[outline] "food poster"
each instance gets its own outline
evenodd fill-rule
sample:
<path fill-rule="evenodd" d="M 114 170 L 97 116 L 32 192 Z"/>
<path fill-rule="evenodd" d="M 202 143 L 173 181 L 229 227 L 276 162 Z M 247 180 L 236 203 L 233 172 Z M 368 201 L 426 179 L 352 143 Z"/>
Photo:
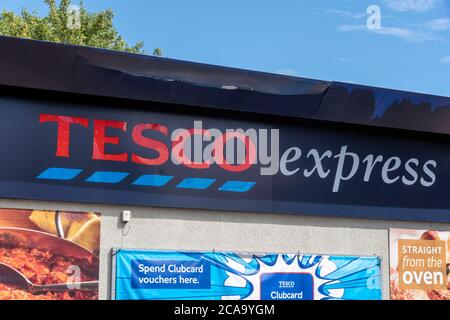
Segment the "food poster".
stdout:
<path fill-rule="evenodd" d="M 36 210 L 0 209 L 0 300 L 98 300 L 98 291 L 100 228 L 101 219 L 99 214 L 88 212 L 44 211 Z"/>
<path fill-rule="evenodd" d="M 392 300 L 450 300 L 450 280 L 449 276 L 450 262 L 450 232 L 426 230 L 390 229 L 390 295 Z"/>
<path fill-rule="evenodd" d="M 299 254 L 246 254 L 227 252 L 192 252 L 119 249 L 114 252 L 116 278 L 112 296 L 119 300 L 183 300 L 187 299 L 206 300 L 378 300 L 382 298 L 381 285 L 380 259 L 375 256 L 366 257 L 356 256 L 330 256 Z"/>

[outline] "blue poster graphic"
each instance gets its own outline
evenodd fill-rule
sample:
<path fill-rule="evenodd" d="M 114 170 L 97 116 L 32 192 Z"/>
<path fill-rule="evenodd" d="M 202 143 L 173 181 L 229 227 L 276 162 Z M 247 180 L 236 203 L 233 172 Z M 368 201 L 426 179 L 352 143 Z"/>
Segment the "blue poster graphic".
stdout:
<path fill-rule="evenodd" d="M 114 252 L 116 265 L 115 284 L 115 298 L 119 300 L 213 300 L 231 299 L 238 300 L 378 300 L 382 298 L 381 285 L 380 258 L 376 257 L 304 255 L 292 254 L 277 254 L 257 255 L 220 252 L 189 252 L 137 250 L 121 249 Z"/>

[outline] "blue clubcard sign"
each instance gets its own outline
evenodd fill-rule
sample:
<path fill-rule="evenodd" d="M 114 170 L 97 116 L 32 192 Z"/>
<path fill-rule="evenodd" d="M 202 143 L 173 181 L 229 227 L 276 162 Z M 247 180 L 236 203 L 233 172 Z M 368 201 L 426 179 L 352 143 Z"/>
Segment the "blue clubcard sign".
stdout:
<path fill-rule="evenodd" d="M 114 252 L 115 260 L 115 280 L 113 297 L 119 300 L 176 300 L 180 299 L 213 300 L 231 299 L 240 300 L 343 300 L 366 299 L 374 300 L 381 299 L 380 258 L 374 257 L 305 255 L 299 254 L 274 254 L 258 255 L 223 252 L 190 252 L 135 250 L 121 249 Z"/>

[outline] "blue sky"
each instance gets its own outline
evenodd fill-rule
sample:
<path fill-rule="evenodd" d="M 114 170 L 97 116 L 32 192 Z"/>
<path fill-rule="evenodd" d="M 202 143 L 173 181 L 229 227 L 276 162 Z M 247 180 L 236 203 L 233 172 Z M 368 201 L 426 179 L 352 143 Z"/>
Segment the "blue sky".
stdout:
<path fill-rule="evenodd" d="M 115 26 L 128 42 L 144 41 L 146 52 L 151 53 L 156 46 L 162 47 L 164 55 L 171 58 L 319 79 L 350 82 L 441 95 L 450 96 L 450 0 L 235 0 L 220 1 L 214 0 L 84 0 L 85 5 L 91 12 L 111 8 L 115 13 Z M 37 11 L 41 14 L 47 13 L 43 0 L 1 0 L 0 9 L 19 11 L 23 7 Z M 381 10 L 381 29 L 369 30 L 366 26 L 368 15 L 366 11 L 369 5 L 378 5 Z"/>

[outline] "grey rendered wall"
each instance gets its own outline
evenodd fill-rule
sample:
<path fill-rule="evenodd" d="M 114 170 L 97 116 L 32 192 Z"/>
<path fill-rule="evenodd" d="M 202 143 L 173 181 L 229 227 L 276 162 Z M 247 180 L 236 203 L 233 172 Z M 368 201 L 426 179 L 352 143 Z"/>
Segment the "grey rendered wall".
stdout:
<path fill-rule="evenodd" d="M 111 282 L 111 263 L 110 256 L 111 248 L 116 247 L 154 249 L 217 250 L 245 252 L 266 252 L 359 255 L 376 255 L 382 257 L 383 298 L 389 299 L 388 272 L 388 231 L 389 227 L 402 228 L 433 229 L 450 231 L 450 224 L 438 224 L 335 218 L 229 212 L 183 209 L 174 209 L 147 207 L 126 207 L 101 205 L 15 200 L 0 200 L 0 208 L 11 208 L 80 211 L 94 211 L 102 214 L 100 284 L 100 299 L 110 298 Z M 132 221 L 125 225 L 119 219 L 122 209 L 132 209 Z"/>

